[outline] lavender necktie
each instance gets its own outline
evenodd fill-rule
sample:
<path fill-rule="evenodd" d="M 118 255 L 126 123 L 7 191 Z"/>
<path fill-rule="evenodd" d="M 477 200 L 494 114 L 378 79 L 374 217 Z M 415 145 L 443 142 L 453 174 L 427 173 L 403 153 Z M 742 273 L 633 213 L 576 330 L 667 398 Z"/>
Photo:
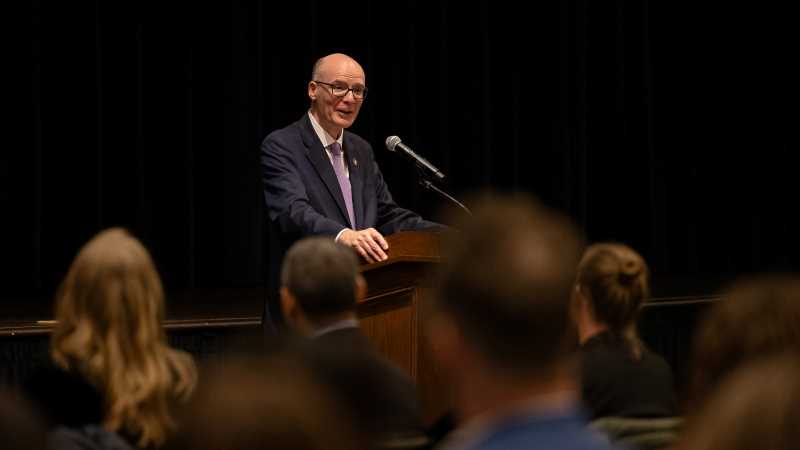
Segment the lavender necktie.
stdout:
<path fill-rule="evenodd" d="M 345 173 L 345 169 L 341 146 L 338 142 L 335 142 L 329 146 L 332 157 L 332 161 L 335 173 L 344 198 L 345 203 L 350 222 L 352 228 L 355 229 L 355 224 L 352 198 L 351 185 L 349 179 Z"/>

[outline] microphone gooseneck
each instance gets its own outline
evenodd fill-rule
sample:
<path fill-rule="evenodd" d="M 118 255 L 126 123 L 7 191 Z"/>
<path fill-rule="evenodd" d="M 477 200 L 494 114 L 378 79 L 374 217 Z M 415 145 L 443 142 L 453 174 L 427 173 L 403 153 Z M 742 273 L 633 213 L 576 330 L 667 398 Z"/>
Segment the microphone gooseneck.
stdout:
<path fill-rule="evenodd" d="M 412 159 L 420 167 L 428 171 L 439 181 L 443 180 L 445 176 L 442 172 L 421 156 L 416 153 L 409 147 L 402 143 L 401 139 L 397 136 L 388 136 L 385 142 L 386 148 L 390 151 L 395 152 L 399 149 L 401 153 L 403 153 Z"/>
<path fill-rule="evenodd" d="M 445 175 L 425 159 L 417 154 L 410 148 L 402 143 L 401 139 L 397 136 L 393 135 L 386 138 L 385 142 L 386 148 L 390 151 L 395 152 L 399 149 L 403 153 L 412 159 L 416 163 L 420 177 L 419 181 L 422 186 L 439 194 L 456 205 L 463 210 L 469 215 L 472 215 L 471 211 L 463 204 L 439 188 L 430 180 L 425 176 L 426 171 L 432 174 L 440 181 L 444 179 Z"/>

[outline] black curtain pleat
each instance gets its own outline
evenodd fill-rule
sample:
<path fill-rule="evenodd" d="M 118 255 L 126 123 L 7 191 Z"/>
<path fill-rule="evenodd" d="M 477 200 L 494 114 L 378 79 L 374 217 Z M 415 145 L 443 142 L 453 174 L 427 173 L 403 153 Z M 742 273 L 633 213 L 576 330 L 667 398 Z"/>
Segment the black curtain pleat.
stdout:
<path fill-rule="evenodd" d="M 737 275 L 754 271 L 798 269 L 795 166 L 789 162 L 797 147 L 795 33 L 786 11 L 760 6 L 737 7 L 626 0 L 538 2 L 521 7 L 502 2 L 419 1 L 327 3 L 247 0 L 200 2 L 66 2 L 31 0 L 30 61 L 17 63 L 30 74 L 31 94 L 20 120 L 32 124 L 24 145 L 3 148 L 6 276 L 0 299 L 49 298 L 81 245 L 104 227 L 126 226 L 150 248 L 169 290 L 261 286 L 266 272 L 264 255 L 265 229 L 258 162 L 259 143 L 267 133 L 299 118 L 308 108 L 306 88 L 312 64 L 320 56 L 337 50 L 355 56 L 366 70 L 370 94 L 353 129 L 370 141 L 397 202 L 434 218 L 445 205 L 441 198 L 419 187 L 412 164 L 384 150 L 385 137 L 396 134 L 448 174 L 447 190 L 461 198 L 479 189 L 529 192 L 574 218 L 590 240 L 619 240 L 638 248 L 650 261 L 660 295 L 705 294 Z"/>

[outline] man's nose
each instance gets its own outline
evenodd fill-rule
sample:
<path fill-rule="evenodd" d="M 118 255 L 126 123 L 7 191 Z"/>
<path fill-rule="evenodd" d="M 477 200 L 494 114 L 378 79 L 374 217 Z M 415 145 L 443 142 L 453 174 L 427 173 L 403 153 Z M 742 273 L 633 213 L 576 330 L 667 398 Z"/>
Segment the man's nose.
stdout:
<path fill-rule="evenodd" d="M 356 100 L 353 90 L 348 90 L 343 98 L 343 99 L 351 102 L 355 102 Z"/>

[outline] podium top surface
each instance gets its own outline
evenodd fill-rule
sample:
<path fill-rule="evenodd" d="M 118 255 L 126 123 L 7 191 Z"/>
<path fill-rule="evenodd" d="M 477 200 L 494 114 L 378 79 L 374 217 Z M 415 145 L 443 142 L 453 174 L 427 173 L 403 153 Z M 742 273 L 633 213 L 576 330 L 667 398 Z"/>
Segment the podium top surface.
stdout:
<path fill-rule="evenodd" d="M 441 233 L 432 232 L 404 231 L 387 236 L 386 239 L 389 245 L 388 256 L 387 260 L 370 264 L 362 264 L 360 268 L 361 272 L 364 272 L 400 262 L 437 263 L 441 261 Z"/>

